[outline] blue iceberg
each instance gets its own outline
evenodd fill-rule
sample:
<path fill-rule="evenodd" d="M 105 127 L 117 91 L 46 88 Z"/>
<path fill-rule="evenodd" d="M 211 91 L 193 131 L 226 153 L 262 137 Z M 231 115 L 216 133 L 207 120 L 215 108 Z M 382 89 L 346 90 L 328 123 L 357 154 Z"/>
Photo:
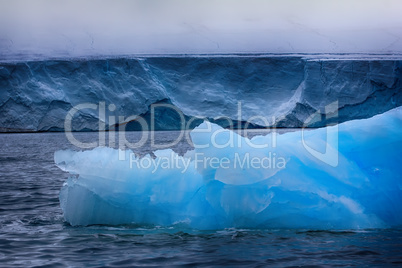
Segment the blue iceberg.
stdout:
<path fill-rule="evenodd" d="M 155 151 L 154 155 L 138 156 L 131 151 L 102 147 L 80 152 L 67 150 L 55 152 L 55 162 L 63 170 L 72 174 L 60 191 L 60 201 L 65 220 L 73 226 L 99 224 L 117 225 L 122 224 L 141 224 L 163 226 L 182 225 L 197 229 L 246 228 L 287 228 L 342 229 L 384 228 L 402 225 L 402 108 L 397 108 L 368 119 L 349 121 L 338 125 L 306 131 L 301 130 L 279 134 L 274 133 L 249 139 L 206 121 L 190 133 L 194 149 L 181 156 L 170 149 Z"/>

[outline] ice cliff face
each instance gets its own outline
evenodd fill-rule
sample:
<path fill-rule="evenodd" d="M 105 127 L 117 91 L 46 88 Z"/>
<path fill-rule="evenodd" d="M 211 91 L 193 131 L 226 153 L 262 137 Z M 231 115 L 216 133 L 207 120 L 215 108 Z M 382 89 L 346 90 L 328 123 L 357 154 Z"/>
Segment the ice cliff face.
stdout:
<path fill-rule="evenodd" d="M 65 117 L 70 109 L 79 104 L 105 102 L 106 107 L 113 103 L 117 108 L 113 111 L 106 109 L 106 125 L 110 117 L 141 115 L 149 119 L 151 103 L 169 103 L 180 109 L 187 119 L 191 116 L 212 118 L 227 117 L 243 122 L 247 121 L 263 126 L 275 124 L 281 127 L 300 127 L 309 115 L 335 101 L 339 102 L 338 118 L 318 121 L 312 126 L 321 126 L 333 120 L 341 122 L 353 119 L 370 117 L 402 104 L 402 60 L 340 60 L 317 60 L 300 57 L 271 57 L 265 56 L 229 57 L 155 57 L 81 60 L 55 60 L 20 62 L 0 62 L 0 127 L 2 131 L 40 131 L 63 130 Z M 95 109 L 85 109 L 76 113 L 73 122 L 73 130 L 98 130 L 99 111 Z M 180 125 L 174 110 L 156 113 L 155 121 L 158 129 L 179 129 Z M 241 114 L 237 111 L 240 104 Z M 224 120 L 219 124 L 225 125 Z"/>

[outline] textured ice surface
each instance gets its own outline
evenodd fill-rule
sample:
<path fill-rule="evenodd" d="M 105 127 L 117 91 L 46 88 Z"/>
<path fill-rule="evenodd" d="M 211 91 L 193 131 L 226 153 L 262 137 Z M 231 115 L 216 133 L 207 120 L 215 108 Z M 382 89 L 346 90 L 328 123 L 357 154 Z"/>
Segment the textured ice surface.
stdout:
<path fill-rule="evenodd" d="M 265 228 L 315 228 L 319 229 L 378 228 L 402 225 L 402 108 L 398 108 L 369 119 L 351 121 L 335 126 L 313 130 L 290 132 L 278 135 L 273 140 L 273 134 L 255 137 L 249 140 L 219 126 L 205 122 L 191 132 L 191 137 L 196 149 L 188 152 L 182 157 L 169 150 L 155 151 L 156 157 L 132 158 L 131 151 L 120 151 L 120 157 L 125 156 L 125 161 L 119 160 L 119 151 L 111 148 L 97 148 L 84 152 L 61 151 L 55 152 L 55 161 L 58 166 L 72 175 L 61 190 L 60 200 L 66 221 L 73 225 L 108 224 L 125 224 L 129 223 L 163 225 L 184 224 L 194 228 L 209 229 L 232 227 Z M 271 166 L 266 162 L 262 165 L 240 165 L 235 158 L 244 160 L 247 155 L 252 159 L 271 159 Z M 329 138 L 327 153 L 338 152 L 328 157 L 313 155 L 312 150 L 325 152 L 326 140 L 338 131 L 338 145 Z M 222 165 L 198 161 L 214 158 L 229 164 Z M 274 155 L 278 162 L 282 157 L 286 163 L 273 163 Z M 269 144 L 267 148 L 253 148 L 263 144 Z"/>
<path fill-rule="evenodd" d="M 339 121 L 366 118 L 402 105 L 402 61 L 395 59 L 350 59 L 316 60 L 299 56 L 279 57 L 270 56 L 182 57 L 160 57 L 87 60 L 50 60 L 26 62 L 0 63 L 0 128 L 38 131 L 63 130 L 66 114 L 73 106 L 83 103 L 99 103 L 114 104 L 118 107 L 107 115 L 128 117 L 147 113 L 151 104 L 163 101 L 168 101 L 180 109 L 185 115 L 214 118 L 219 117 L 226 117 L 248 121 L 261 125 L 270 125 L 274 116 L 279 127 L 302 127 L 305 119 L 312 113 L 335 101 L 339 102 Z M 87 109 L 77 113 L 73 121 L 73 129 L 78 130 L 98 130 L 99 114 L 97 110 Z M 161 112 L 155 119 L 163 124 L 162 129 L 176 129 L 180 127 L 175 117 Z M 238 105 L 241 100 L 242 111 L 239 116 Z M 266 118 L 268 122 L 264 122 L 261 117 Z"/>

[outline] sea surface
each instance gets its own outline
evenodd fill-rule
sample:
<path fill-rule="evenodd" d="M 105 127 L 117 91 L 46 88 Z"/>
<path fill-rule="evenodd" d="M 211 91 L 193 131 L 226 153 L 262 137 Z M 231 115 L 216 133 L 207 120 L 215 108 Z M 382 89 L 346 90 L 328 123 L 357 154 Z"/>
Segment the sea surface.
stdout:
<path fill-rule="evenodd" d="M 79 149 L 69 142 L 64 133 L 29 133 L 25 134 L 0 134 L 0 267 L 122 267 L 145 266 L 163 267 L 170 266 L 195 266 L 204 267 L 225 266 L 264 267 L 268 266 L 281 267 L 310 266 L 308 267 L 349 266 L 402 266 L 402 229 L 341 230 L 330 231 L 282 229 L 268 230 L 231 229 L 204 231 L 191 229 L 181 226 L 170 227 L 127 225 L 121 226 L 99 226 L 73 227 L 64 221 L 58 198 L 60 189 L 69 175 L 55 166 L 53 159 L 54 152 L 61 149 Z M 178 136 L 178 132 L 157 132 L 155 141 L 159 144 L 171 143 Z M 98 133 L 74 133 L 75 138 L 83 142 L 98 140 Z M 192 147 L 183 141 L 172 147 L 181 154 Z M 135 151 L 142 155 L 150 152 L 153 148 L 149 142 Z M 127 139 L 134 143 L 141 138 L 141 132 L 132 132 L 127 134 Z"/>

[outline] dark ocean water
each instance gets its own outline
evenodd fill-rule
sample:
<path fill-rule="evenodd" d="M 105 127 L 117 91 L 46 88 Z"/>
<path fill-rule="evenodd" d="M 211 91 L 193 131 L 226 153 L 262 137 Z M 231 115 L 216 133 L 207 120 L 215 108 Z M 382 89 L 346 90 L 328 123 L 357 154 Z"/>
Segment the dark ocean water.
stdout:
<path fill-rule="evenodd" d="M 100 267 L 167 266 L 237 266 L 258 267 L 273 266 L 277 267 L 308 266 L 312 267 L 339 266 L 373 266 L 377 267 L 387 265 L 402 266 L 402 229 L 371 230 L 318 231 L 312 230 L 253 230 L 231 229 L 208 231 L 200 231 L 178 226 L 174 227 L 142 226 L 104 226 L 72 227 L 64 222 L 58 199 L 60 189 L 68 175 L 54 165 L 53 156 L 54 152 L 61 149 L 76 148 L 68 142 L 63 133 L 44 133 L 40 134 L 0 134 L 0 236 L 0 267 L 79 267 L 83 266 Z M 175 132 L 160 132 L 156 137 L 161 143 L 175 140 Z M 97 133 L 80 133 L 75 135 L 82 141 L 91 141 L 97 139 Z M 182 143 L 174 147 L 180 153 L 185 152 L 190 146 Z M 149 144 L 137 151 L 142 154 L 150 150 Z M 139 139 L 139 133 L 130 133 L 132 141 Z"/>

